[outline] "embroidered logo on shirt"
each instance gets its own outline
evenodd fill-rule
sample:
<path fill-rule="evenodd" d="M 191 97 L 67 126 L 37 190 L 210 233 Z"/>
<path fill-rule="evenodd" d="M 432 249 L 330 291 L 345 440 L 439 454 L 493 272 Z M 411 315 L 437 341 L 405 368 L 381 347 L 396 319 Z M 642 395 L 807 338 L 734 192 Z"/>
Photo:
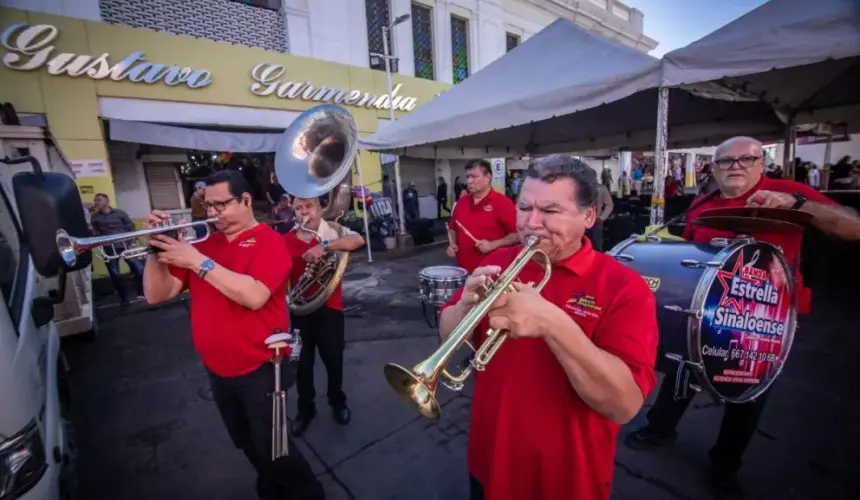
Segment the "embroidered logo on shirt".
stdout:
<path fill-rule="evenodd" d="M 242 248 L 246 248 L 253 247 L 256 243 L 256 242 L 255 238 L 247 238 L 249 239 L 243 241 L 239 243 L 239 247 Z"/>
<path fill-rule="evenodd" d="M 576 291 L 570 299 L 566 303 L 566 308 L 573 312 L 576 315 L 584 318 L 597 319 L 602 308 L 596 303 L 594 297 L 580 291 Z"/>
<path fill-rule="evenodd" d="M 488 212 L 492 212 L 493 210 L 493 209 L 492 205 L 485 205 L 484 207 L 484 211 Z"/>

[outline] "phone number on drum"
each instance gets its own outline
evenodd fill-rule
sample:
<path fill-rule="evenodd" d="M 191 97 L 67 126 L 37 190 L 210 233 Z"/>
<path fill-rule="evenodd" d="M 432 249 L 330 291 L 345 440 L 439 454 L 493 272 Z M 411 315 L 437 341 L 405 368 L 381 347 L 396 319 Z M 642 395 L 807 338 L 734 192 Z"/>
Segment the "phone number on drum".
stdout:
<path fill-rule="evenodd" d="M 730 360 L 743 360 L 765 362 L 775 362 L 778 358 L 777 354 L 771 353 L 740 349 L 730 349 Z"/>

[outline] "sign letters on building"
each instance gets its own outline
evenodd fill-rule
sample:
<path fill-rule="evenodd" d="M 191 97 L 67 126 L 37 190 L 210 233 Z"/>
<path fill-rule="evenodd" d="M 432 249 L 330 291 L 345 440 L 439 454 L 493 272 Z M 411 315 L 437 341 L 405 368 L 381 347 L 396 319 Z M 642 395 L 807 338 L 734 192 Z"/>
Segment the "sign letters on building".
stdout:
<path fill-rule="evenodd" d="M 298 99 L 307 101 L 328 102 L 353 106 L 380 109 L 389 109 L 389 95 L 378 96 L 357 90 L 345 90 L 321 86 L 317 87 L 309 81 L 294 81 L 283 79 L 287 69 L 281 65 L 265 63 L 254 65 L 251 71 L 251 76 L 254 81 L 250 87 L 251 92 L 259 96 L 274 96 L 285 99 Z M 411 111 L 416 107 L 416 98 L 399 96 L 397 94 L 402 85 L 398 84 L 392 90 L 394 110 Z"/>
<path fill-rule="evenodd" d="M 143 52 L 134 52 L 115 64 L 109 63 L 110 56 L 107 52 L 97 56 L 68 53 L 58 53 L 53 43 L 59 35 L 59 29 L 50 25 L 36 25 L 16 24 L 4 30 L 0 36 L 0 43 L 6 51 L 2 58 L 3 64 L 8 68 L 19 71 L 32 71 L 45 67 L 50 75 L 67 75 L 73 77 L 85 76 L 95 80 L 129 81 L 135 83 L 162 83 L 168 86 L 177 86 L 184 85 L 193 89 L 205 87 L 211 83 L 212 77 L 210 71 L 156 63 L 146 61 Z"/>

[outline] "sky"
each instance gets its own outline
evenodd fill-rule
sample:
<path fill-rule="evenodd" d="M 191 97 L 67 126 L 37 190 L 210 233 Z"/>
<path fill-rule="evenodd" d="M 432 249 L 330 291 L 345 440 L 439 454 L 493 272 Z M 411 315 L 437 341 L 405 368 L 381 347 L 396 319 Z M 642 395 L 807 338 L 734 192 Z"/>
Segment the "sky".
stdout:
<path fill-rule="evenodd" d="M 692 42 L 697 40 L 737 18 L 767 2 L 767 0 L 622 0 L 626 5 L 636 8 L 644 13 L 644 33 L 659 42 L 659 46 L 649 54 L 658 58 L 670 51 L 683 47 Z"/>

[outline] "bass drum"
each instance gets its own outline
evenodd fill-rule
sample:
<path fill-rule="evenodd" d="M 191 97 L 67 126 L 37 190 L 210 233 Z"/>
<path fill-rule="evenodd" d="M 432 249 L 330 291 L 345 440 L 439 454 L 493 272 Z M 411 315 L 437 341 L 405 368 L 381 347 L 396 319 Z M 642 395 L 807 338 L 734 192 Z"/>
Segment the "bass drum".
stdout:
<path fill-rule="evenodd" d="M 642 242 L 632 236 L 607 253 L 616 260 L 638 272 L 656 295 L 659 336 L 657 370 L 667 375 L 677 374 L 676 392 L 686 393 L 686 382 L 681 379 L 688 372 L 679 368 L 690 368 L 697 377 L 701 387 L 721 401 L 735 403 L 751 401 L 766 391 L 780 373 L 791 349 L 796 328 L 795 285 L 792 272 L 780 250 L 771 244 L 748 239 L 714 240 L 709 244 L 682 242 L 665 242 L 655 237 Z"/>

